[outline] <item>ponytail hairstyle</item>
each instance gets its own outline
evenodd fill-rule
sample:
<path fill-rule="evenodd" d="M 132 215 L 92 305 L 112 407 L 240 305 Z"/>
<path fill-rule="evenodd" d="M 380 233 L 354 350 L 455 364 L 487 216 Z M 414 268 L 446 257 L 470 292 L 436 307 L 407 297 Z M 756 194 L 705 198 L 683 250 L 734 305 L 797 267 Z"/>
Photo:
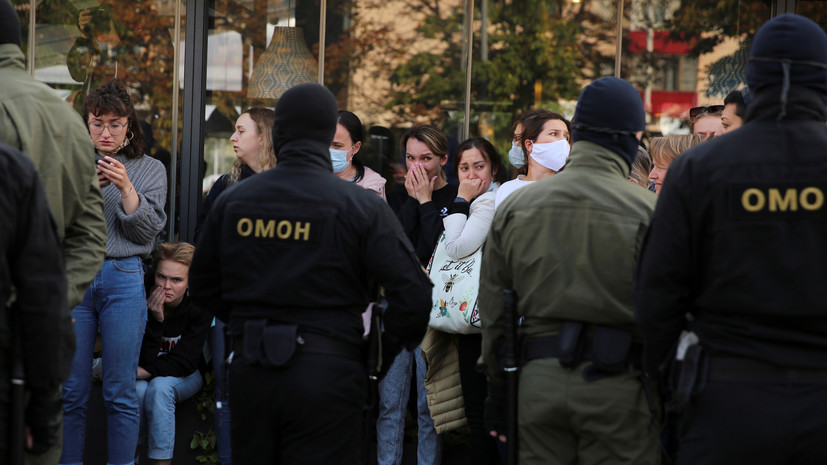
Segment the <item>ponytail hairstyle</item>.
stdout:
<path fill-rule="evenodd" d="M 272 130 L 274 118 L 274 111 L 270 109 L 261 107 L 252 107 L 241 114 L 248 114 L 256 125 L 257 134 L 261 136 L 262 140 L 259 150 L 258 160 L 261 171 L 267 170 L 276 166 L 276 161 L 272 134 Z M 228 186 L 233 184 L 239 181 L 244 163 L 240 159 L 234 160 L 228 183 Z"/>
<path fill-rule="evenodd" d="M 358 116 L 351 112 L 344 110 L 340 110 L 338 113 L 337 123 L 342 125 L 348 132 L 352 140 L 353 144 L 360 143 L 360 150 L 364 144 L 364 131 L 363 126 Z M 357 158 L 355 152 L 351 160 L 351 162 L 358 172 L 353 182 L 357 182 L 364 177 L 365 167 L 363 163 Z"/>

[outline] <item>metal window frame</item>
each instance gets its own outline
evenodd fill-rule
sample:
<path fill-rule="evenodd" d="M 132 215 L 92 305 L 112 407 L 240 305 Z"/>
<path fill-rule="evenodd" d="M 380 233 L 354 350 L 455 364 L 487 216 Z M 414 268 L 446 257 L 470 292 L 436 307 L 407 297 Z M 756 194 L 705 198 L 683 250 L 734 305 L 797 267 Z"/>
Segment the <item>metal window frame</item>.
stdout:
<path fill-rule="evenodd" d="M 787 13 L 796 13 L 796 5 L 798 0 L 774 0 L 772 6 L 771 18 Z"/>
<path fill-rule="evenodd" d="M 200 169 L 204 151 L 204 135 L 206 92 L 207 47 L 209 21 L 207 0 L 187 0 L 186 5 L 186 30 L 185 34 L 186 52 L 184 58 L 184 71 L 183 136 L 181 154 L 180 230 L 177 239 L 181 241 L 193 242 L 198 211 L 201 200 L 201 176 Z M 169 219 L 174 222 L 176 218 Z M 174 184 L 171 188 L 176 189 Z"/>

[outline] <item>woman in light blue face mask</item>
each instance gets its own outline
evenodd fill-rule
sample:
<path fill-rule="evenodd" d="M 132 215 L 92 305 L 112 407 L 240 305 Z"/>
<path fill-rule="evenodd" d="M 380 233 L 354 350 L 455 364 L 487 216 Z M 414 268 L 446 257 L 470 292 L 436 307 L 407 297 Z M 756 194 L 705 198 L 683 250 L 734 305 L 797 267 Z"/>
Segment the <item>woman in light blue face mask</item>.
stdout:
<path fill-rule="evenodd" d="M 364 135 L 362 123 L 354 113 L 345 110 L 339 111 L 337 128 L 334 138 L 329 148 L 334 173 L 340 178 L 350 182 L 354 182 L 364 188 L 372 190 L 386 200 L 385 189 L 386 180 L 376 172 L 361 163 L 356 156 L 362 146 Z"/>
<path fill-rule="evenodd" d="M 520 188 L 551 175 L 562 169 L 566 162 L 571 145 L 570 138 L 570 122 L 560 114 L 545 110 L 533 110 L 522 116 L 515 126 L 515 140 L 519 130 L 520 146 L 526 163 L 524 167 L 525 174 L 521 174 L 515 179 L 505 183 L 496 191 L 495 208 L 509 195 Z M 512 156 L 511 151 L 509 155 L 510 161 Z"/>
<path fill-rule="evenodd" d="M 513 131 L 512 145 L 508 153 L 509 164 L 516 170 L 518 175 L 525 175 L 527 170 L 526 163 L 526 155 L 522 147 L 522 136 L 525 121 L 541 116 L 550 112 L 542 109 L 533 109 L 522 114 L 514 124 Z"/>

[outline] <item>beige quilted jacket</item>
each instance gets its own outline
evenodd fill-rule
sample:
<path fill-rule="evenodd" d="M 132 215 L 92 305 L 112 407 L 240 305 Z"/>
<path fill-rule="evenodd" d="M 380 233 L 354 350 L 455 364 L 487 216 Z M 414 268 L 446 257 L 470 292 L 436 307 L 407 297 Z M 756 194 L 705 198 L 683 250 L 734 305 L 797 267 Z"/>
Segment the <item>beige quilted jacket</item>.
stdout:
<path fill-rule="evenodd" d="M 441 433 L 455 429 L 467 424 L 460 380 L 456 335 L 435 330 L 429 327 L 421 344 L 422 353 L 427 365 L 425 384 L 430 412 L 437 433 Z"/>

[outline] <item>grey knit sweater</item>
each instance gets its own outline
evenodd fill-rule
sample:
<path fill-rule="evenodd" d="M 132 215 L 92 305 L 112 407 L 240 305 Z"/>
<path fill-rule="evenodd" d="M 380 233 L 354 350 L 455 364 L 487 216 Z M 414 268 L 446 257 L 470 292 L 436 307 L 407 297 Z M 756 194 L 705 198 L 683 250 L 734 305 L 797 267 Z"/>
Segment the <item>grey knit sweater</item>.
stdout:
<path fill-rule="evenodd" d="M 145 155 L 134 159 L 127 159 L 125 155 L 116 155 L 115 159 L 124 164 L 128 176 L 140 200 L 138 209 L 131 215 L 127 215 L 124 210 L 120 192 L 113 183 L 102 189 L 105 216 L 108 233 L 106 258 L 122 258 L 134 256 L 147 257 L 153 251 L 155 239 L 166 223 L 166 216 L 164 209 L 167 192 L 167 175 L 162 162 Z M 102 159 L 96 154 L 96 160 Z"/>

